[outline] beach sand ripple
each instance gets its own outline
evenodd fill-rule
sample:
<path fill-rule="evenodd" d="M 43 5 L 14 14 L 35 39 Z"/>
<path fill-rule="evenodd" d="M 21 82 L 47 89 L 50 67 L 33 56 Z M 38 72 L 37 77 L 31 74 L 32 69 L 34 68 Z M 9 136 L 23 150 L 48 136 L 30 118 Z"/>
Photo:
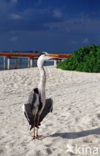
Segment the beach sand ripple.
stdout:
<path fill-rule="evenodd" d="M 47 155 L 56 156 L 63 156 L 68 155 L 66 156 L 76 155 L 71 152 L 66 153 L 67 151 L 68 145 L 74 147 L 75 145 L 80 146 L 88 146 L 92 148 L 94 144 L 94 146 L 100 146 L 100 74 L 84 73 L 77 72 L 71 71 L 64 71 L 48 66 L 50 67 L 45 67 L 47 75 L 46 94 L 47 98 L 52 98 L 54 102 L 53 112 L 48 114 L 48 116 L 44 119 L 40 128 L 39 129 L 39 133 L 43 135 L 43 140 L 32 140 L 32 131 L 30 132 L 28 123 L 22 112 L 22 105 L 27 102 L 28 97 L 31 90 L 38 85 L 39 79 L 39 72 L 37 68 L 23 69 L 4 71 L 0 71 L 0 156 L 49 156 Z"/>

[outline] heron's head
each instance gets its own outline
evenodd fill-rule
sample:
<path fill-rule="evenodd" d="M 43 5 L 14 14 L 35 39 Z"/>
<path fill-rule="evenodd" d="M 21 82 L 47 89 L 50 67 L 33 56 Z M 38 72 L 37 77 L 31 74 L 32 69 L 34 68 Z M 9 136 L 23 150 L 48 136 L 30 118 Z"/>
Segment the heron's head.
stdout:
<path fill-rule="evenodd" d="M 57 57 L 52 54 L 46 53 L 48 52 L 43 52 L 39 57 L 37 63 L 38 68 L 39 66 L 43 66 L 44 62 L 48 60 L 56 58 Z"/>

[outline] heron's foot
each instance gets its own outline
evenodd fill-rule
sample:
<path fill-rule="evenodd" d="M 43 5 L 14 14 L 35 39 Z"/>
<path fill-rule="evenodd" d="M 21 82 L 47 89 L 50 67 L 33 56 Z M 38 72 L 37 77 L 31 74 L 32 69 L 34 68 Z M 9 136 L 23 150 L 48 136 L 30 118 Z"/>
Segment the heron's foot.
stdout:
<path fill-rule="evenodd" d="M 37 137 L 33 136 L 32 140 L 33 140 Z"/>
<path fill-rule="evenodd" d="M 36 139 L 42 139 L 42 135 L 36 135 Z"/>

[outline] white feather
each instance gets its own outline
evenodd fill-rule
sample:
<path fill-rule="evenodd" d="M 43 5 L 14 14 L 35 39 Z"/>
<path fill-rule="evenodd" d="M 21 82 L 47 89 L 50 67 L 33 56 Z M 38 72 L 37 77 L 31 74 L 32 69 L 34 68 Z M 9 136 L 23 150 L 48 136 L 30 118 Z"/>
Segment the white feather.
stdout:
<path fill-rule="evenodd" d="M 25 112 L 25 105 L 23 103 L 22 107 L 22 111 Z"/>

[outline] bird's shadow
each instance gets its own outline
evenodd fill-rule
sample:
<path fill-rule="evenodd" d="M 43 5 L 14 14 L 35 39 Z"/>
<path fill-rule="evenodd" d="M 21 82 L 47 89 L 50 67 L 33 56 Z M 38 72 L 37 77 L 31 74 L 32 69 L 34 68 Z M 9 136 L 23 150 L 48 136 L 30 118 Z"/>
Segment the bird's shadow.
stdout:
<path fill-rule="evenodd" d="M 100 135 L 100 126 L 99 128 L 88 130 L 77 132 L 70 132 L 66 133 L 68 132 L 60 133 L 55 133 L 49 136 L 52 137 L 61 137 L 65 139 L 75 139 L 87 136 L 95 134 L 98 135 Z"/>

